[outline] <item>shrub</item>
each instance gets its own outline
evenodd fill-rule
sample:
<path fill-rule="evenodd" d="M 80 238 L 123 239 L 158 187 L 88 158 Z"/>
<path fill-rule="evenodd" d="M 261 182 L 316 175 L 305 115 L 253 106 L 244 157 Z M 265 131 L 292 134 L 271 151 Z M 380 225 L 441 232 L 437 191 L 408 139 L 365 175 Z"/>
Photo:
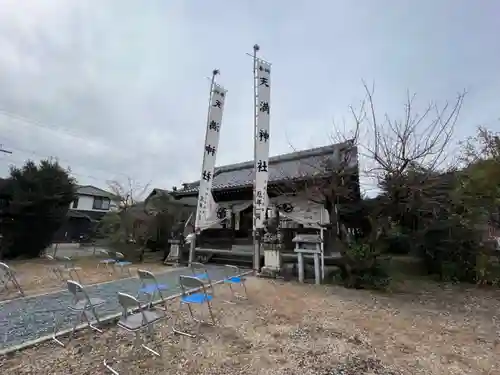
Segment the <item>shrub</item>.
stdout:
<path fill-rule="evenodd" d="M 345 286 L 349 288 L 366 289 L 384 289 L 390 284 L 390 277 L 386 266 L 378 256 L 378 251 L 371 245 L 358 241 L 351 244 L 347 250 L 347 258 L 349 259 L 344 265 L 341 275 Z"/>

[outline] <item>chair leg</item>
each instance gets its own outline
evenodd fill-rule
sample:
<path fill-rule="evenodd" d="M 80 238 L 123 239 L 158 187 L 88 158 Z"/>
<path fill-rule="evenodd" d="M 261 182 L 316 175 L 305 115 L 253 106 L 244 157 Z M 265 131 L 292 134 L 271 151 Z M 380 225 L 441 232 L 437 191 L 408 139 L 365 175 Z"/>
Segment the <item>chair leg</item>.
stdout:
<path fill-rule="evenodd" d="M 84 311 L 81 311 L 79 315 L 78 314 L 78 319 L 76 319 L 71 331 L 69 335 L 68 341 L 67 343 L 68 345 L 71 341 L 73 337 L 77 327 L 82 321 L 82 319 L 84 315 Z"/>
<path fill-rule="evenodd" d="M 242 279 L 241 284 L 243 288 L 245 293 L 245 297 L 241 296 L 244 299 L 248 300 L 249 296 L 248 298 L 248 294 L 246 286 L 245 281 L 244 282 Z"/>
<path fill-rule="evenodd" d="M 227 284 L 230 290 L 231 294 L 231 300 L 226 300 L 223 302 L 230 304 L 236 304 L 233 300 L 235 297 L 235 293 L 232 287 L 232 285 L 230 281 L 227 281 Z"/>
<path fill-rule="evenodd" d="M 177 326 L 177 322 L 179 319 L 181 312 L 183 304 L 181 300 L 179 306 L 179 311 L 174 315 L 173 320 L 173 328 L 172 328 L 174 333 L 178 334 L 192 338 L 194 338 L 197 336 L 196 335 L 183 331 L 180 330 L 176 328 Z"/>
<path fill-rule="evenodd" d="M 104 357 L 103 364 L 105 367 L 106 368 L 115 375 L 119 375 L 119 373 L 114 369 L 111 366 L 106 359 Z M 114 333 L 113 336 L 112 344 L 113 345 L 116 344 L 117 340 L 118 328 L 116 328 Z M 110 354 L 111 350 L 111 346 L 110 346 L 108 351 L 108 355 Z"/>
<path fill-rule="evenodd" d="M 211 324 L 215 326 L 216 325 L 214 317 L 212 310 L 210 301 L 207 301 L 207 304 L 209 313 L 211 320 Z"/>
<path fill-rule="evenodd" d="M 12 282 L 15 286 L 23 298 L 25 296 L 24 292 L 22 288 L 18 282 L 14 275 L 11 275 L 11 278 Z"/>
<path fill-rule="evenodd" d="M 56 343 L 63 347 L 65 347 L 65 345 L 62 341 L 57 338 L 57 335 L 58 329 L 61 323 L 62 318 L 57 319 L 56 316 L 55 312 L 54 315 L 54 329 L 53 333 L 52 338 Z"/>
<path fill-rule="evenodd" d="M 95 331 L 99 333 L 103 333 L 103 332 L 100 328 L 93 324 L 92 323 L 88 317 L 87 314 L 88 311 L 85 311 L 84 314 L 85 320 L 86 320 L 89 327 L 90 328 Z M 98 315 L 95 309 L 95 307 L 91 307 L 91 311 L 93 316 L 95 317 L 97 326 L 98 325 L 101 325 L 101 323 Z"/>
<path fill-rule="evenodd" d="M 159 344 L 155 343 L 158 347 L 157 346 L 156 350 L 153 349 L 143 343 L 142 342 L 142 347 L 154 355 L 158 357 L 162 357 L 161 352 L 161 347 Z M 152 327 L 151 323 L 150 325 L 146 327 L 146 329 L 149 334 L 149 338 L 154 341 L 154 337 L 152 337 L 154 332 L 152 328 Z"/>

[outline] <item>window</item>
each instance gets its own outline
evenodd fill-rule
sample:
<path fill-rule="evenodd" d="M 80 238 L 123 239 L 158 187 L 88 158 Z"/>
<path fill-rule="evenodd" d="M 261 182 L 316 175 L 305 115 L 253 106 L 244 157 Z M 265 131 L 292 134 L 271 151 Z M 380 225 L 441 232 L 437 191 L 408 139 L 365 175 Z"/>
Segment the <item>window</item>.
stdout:
<path fill-rule="evenodd" d="M 110 204 L 110 198 L 96 197 L 94 199 L 93 205 L 93 209 L 108 210 L 109 210 Z"/>
<path fill-rule="evenodd" d="M 79 198 L 77 197 L 73 200 L 72 204 L 72 208 L 74 209 L 77 209 L 79 201 Z"/>

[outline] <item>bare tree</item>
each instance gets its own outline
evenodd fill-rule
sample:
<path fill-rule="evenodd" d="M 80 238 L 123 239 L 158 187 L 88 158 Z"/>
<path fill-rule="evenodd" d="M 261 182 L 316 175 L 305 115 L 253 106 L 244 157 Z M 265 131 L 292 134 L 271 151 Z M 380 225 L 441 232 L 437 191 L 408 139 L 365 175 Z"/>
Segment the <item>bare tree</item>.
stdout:
<path fill-rule="evenodd" d="M 362 107 L 368 107 L 368 111 L 363 111 L 360 117 L 354 115 L 354 121 L 358 123 L 362 122 L 368 124 L 368 133 L 367 142 L 362 146 L 364 155 L 374 163 L 365 170 L 369 177 L 374 177 L 379 181 L 388 174 L 399 176 L 407 170 L 417 166 L 423 169 L 433 171 L 443 167 L 443 164 L 451 157 L 447 152 L 452 139 L 454 128 L 460 113 L 466 92 L 459 93 L 453 103 L 446 103 L 440 107 L 435 103 L 430 103 L 420 114 L 415 107 L 415 94 L 407 93 L 403 116 L 397 119 L 391 118 L 388 114 L 384 114 L 384 120 L 380 121 L 376 113 L 374 98 L 374 88 L 369 88 L 366 83 L 363 83 L 366 95 L 366 99 Z"/>
<path fill-rule="evenodd" d="M 422 190 L 422 182 L 430 183 L 437 181 L 436 177 L 449 159 L 448 148 L 452 140 L 453 130 L 462 106 L 465 93 L 460 93 L 452 104 L 447 103 L 440 107 L 431 102 L 420 114 L 415 108 L 415 96 L 408 93 L 402 117 L 395 119 L 385 114 L 382 120 L 378 118 L 374 98 L 374 89 L 363 83 L 365 97 L 358 109 L 350 108 L 353 125 L 349 133 L 335 125 L 331 142 L 338 145 L 335 157 L 328 156 L 321 160 L 301 165 L 297 174 L 299 182 L 286 184 L 283 193 L 291 191 L 295 194 L 300 190 L 311 201 L 322 204 L 329 213 L 330 219 L 330 229 L 338 226 L 340 230 L 330 230 L 331 245 L 342 254 L 348 269 L 359 265 L 348 253 L 347 232 L 345 226 L 339 223 L 339 217 L 335 207 L 339 202 L 348 201 L 356 194 L 353 184 L 347 183 L 358 171 L 357 159 L 359 154 L 367 163 L 361 170 L 360 176 L 373 180 L 379 187 L 390 180 L 396 190 L 405 188 L 408 195 Z M 370 213 L 369 218 L 371 229 L 368 241 L 374 250 L 382 232 L 388 228 L 389 222 L 387 215 L 383 210 L 383 205 L 378 204 L 378 208 Z M 412 172 L 419 176 L 409 187 L 407 179 L 401 178 Z M 375 249 L 368 263 L 372 263 L 379 253 Z"/>
<path fill-rule="evenodd" d="M 129 177 L 126 183 L 120 183 L 119 181 L 113 180 L 108 182 L 109 188 L 116 197 L 118 202 L 118 213 L 125 236 L 126 240 L 130 239 L 133 233 L 134 219 L 129 213 L 132 208 L 142 201 L 149 187 L 149 184 L 142 186 Z"/>

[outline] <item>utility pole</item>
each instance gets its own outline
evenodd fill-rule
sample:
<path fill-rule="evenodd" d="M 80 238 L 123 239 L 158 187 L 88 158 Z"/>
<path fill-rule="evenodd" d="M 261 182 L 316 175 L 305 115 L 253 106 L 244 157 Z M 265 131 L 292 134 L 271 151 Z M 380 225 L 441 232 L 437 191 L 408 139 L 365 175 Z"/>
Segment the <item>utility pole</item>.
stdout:
<path fill-rule="evenodd" d="M 0 144 L 0 152 L 8 154 L 12 154 L 12 151 L 7 150 L 2 147 L 4 146 Z"/>

